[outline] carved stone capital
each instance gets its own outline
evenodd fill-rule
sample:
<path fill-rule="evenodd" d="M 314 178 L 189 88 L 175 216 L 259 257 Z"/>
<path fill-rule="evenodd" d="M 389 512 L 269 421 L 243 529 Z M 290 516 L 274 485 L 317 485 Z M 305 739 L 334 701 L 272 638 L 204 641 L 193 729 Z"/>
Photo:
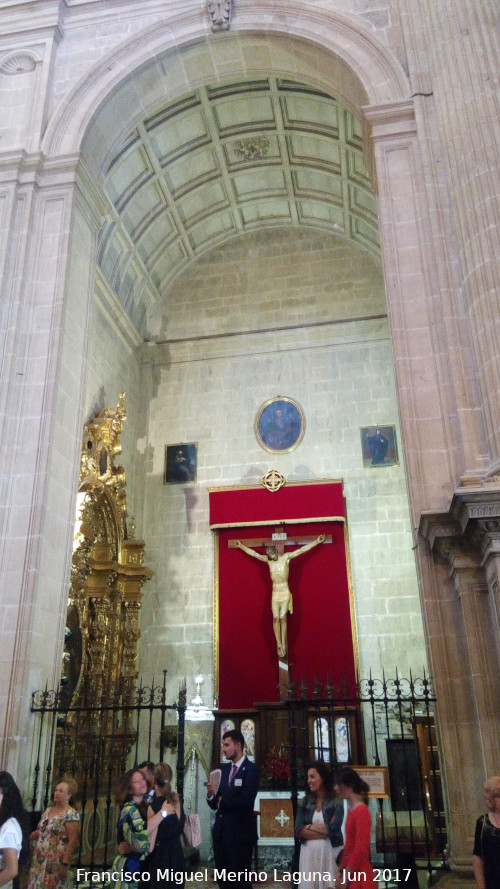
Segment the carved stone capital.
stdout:
<path fill-rule="evenodd" d="M 424 513 L 421 517 L 419 529 L 421 535 L 427 540 L 436 561 L 446 561 L 451 562 L 459 551 L 472 557 L 474 561 L 484 562 L 491 552 L 500 552 L 500 486 L 491 484 L 476 488 L 462 488 L 454 494 L 449 510 L 445 513 Z"/>

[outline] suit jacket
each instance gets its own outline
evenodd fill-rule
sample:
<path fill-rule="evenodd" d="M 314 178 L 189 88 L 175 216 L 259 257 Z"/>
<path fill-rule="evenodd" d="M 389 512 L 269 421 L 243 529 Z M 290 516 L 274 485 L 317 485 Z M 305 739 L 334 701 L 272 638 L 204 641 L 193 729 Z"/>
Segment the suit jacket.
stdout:
<path fill-rule="evenodd" d="M 217 812 L 212 832 L 215 839 L 223 836 L 224 840 L 232 844 L 237 843 L 245 843 L 254 844 L 257 840 L 257 824 L 254 809 L 255 800 L 259 785 L 259 768 L 245 756 L 233 782 L 230 786 L 229 779 L 232 763 L 223 764 L 220 784 L 217 794 L 213 799 L 207 800 L 209 806 Z"/>

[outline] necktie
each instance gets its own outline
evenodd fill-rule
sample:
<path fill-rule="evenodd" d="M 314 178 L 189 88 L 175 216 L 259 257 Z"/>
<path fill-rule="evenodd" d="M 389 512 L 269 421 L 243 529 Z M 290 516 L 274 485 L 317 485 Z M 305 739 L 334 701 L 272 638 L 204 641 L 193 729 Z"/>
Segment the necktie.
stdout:
<path fill-rule="evenodd" d="M 232 766 L 230 775 L 229 780 L 229 784 L 232 784 L 234 780 L 236 773 L 238 770 L 237 766 L 233 763 Z"/>

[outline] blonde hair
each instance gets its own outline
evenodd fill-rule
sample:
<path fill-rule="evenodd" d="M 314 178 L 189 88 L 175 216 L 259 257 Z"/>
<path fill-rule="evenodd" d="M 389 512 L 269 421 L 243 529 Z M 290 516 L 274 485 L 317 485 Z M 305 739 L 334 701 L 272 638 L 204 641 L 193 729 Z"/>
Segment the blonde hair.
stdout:
<path fill-rule="evenodd" d="M 484 785 L 484 791 L 485 795 L 490 796 L 495 795 L 500 792 L 500 776 L 493 776 L 488 778 Z"/>
<path fill-rule="evenodd" d="M 55 786 L 56 787 L 63 783 L 67 785 L 69 794 L 69 800 L 73 799 L 78 790 L 78 785 L 76 781 L 73 777 L 69 776 L 64 776 L 58 780 Z"/>
<path fill-rule="evenodd" d="M 169 786 L 173 777 L 173 772 L 171 767 L 167 762 L 162 762 L 155 765 L 153 772 L 155 782 L 159 787 L 163 787 L 168 784 Z"/>

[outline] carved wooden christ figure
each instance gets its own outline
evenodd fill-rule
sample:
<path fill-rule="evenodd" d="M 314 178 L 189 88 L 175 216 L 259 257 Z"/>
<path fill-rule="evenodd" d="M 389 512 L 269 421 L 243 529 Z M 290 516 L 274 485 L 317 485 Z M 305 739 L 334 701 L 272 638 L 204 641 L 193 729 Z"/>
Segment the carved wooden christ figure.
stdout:
<path fill-rule="evenodd" d="M 261 561 L 267 562 L 272 582 L 272 595 L 271 602 L 273 618 L 273 627 L 277 645 L 277 652 L 280 657 L 285 657 L 287 653 L 287 613 L 293 613 L 293 602 L 288 583 L 290 561 L 325 541 L 325 535 L 321 534 L 313 541 L 293 551 L 279 554 L 275 546 L 266 546 L 266 555 L 259 553 L 243 544 L 241 540 L 235 540 L 234 545 L 253 557 Z"/>

